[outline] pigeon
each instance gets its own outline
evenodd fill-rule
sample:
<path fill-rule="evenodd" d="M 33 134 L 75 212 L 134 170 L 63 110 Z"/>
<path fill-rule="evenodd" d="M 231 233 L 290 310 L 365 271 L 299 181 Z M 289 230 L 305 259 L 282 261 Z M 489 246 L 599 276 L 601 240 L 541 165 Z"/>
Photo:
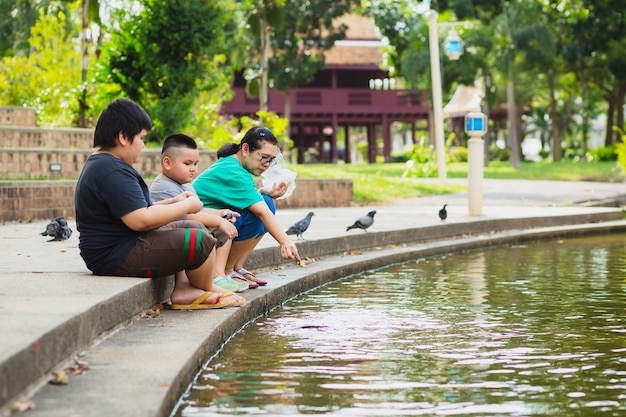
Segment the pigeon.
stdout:
<path fill-rule="evenodd" d="M 51 220 L 47 226 L 45 231 L 40 234 L 43 236 L 50 236 L 54 238 L 48 241 L 62 241 L 68 239 L 72 235 L 72 231 L 64 217 L 58 217 Z"/>
<path fill-rule="evenodd" d="M 445 221 L 447 217 L 447 209 L 446 211 L 447 204 L 444 204 L 443 208 L 439 210 L 438 214 L 441 221 Z"/>
<path fill-rule="evenodd" d="M 310 211 L 306 216 L 306 217 L 298 221 L 287 229 L 286 232 L 287 235 L 296 235 L 299 239 L 303 239 L 302 234 L 309 228 L 312 216 L 314 216 L 314 212 Z"/>
<path fill-rule="evenodd" d="M 365 231 L 367 231 L 368 228 L 373 225 L 374 221 L 374 216 L 376 212 L 377 211 L 373 210 L 369 212 L 368 211 L 367 215 L 361 217 L 355 221 L 353 225 L 347 227 L 346 231 L 348 231 L 355 228 L 359 228 Z"/>

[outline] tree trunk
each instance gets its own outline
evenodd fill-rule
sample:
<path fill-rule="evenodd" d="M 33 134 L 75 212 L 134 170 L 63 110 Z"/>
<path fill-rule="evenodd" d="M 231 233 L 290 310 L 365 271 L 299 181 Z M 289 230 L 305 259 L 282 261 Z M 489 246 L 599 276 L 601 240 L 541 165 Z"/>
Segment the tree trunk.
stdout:
<path fill-rule="evenodd" d="M 609 146 L 613 144 L 614 131 L 613 127 L 615 123 L 614 118 L 616 111 L 616 97 L 612 96 L 608 98 L 608 106 L 606 123 L 605 130 L 605 138 L 604 142 L 605 146 Z"/>
<path fill-rule="evenodd" d="M 290 120 L 292 104 L 291 97 L 291 88 L 287 87 L 284 93 L 285 97 L 284 108 L 284 115 L 283 115 L 287 122 L 287 124 L 285 128 L 285 134 L 287 138 L 291 138 L 291 133 Z"/>
<path fill-rule="evenodd" d="M 270 33 L 270 27 L 265 12 L 260 19 L 261 25 L 261 45 L 262 51 L 261 74 L 260 97 L 260 109 L 263 113 L 268 111 L 268 83 L 269 73 L 268 75 L 269 59 Z"/>
<path fill-rule="evenodd" d="M 81 84 L 79 103 L 79 116 L 78 127 L 86 127 L 87 91 L 86 87 L 88 66 L 88 41 L 87 37 L 88 27 L 88 18 L 89 0 L 82 0 L 82 24 L 81 37 L 82 61 Z"/>
<path fill-rule="evenodd" d="M 551 136 L 552 142 L 551 146 L 552 154 L 553 161 L 560 161 L 562 155 L 561 142 L 559 121 L 557 105 L 554 88 L 551 86 L 549 91 L 550 99 L 550 109 L 551 131 Z"/>
<path fill-rule="evenodd" d="M 514 84 L 512 78 L 511 71 L 509 71 L 509 80 L 507 84 L 507 105 L 508 127 L 508 142 L 512 155 L 512 164 L 514 168 L 520 168 L 519 142 L 517 134 L 516 119 L 517 121 L 515 103 Z"/>
<path fill-rule="evenodd" d="M 626 134 L 625 130 L 626 128 L 624 121 L 624 111 L 618 111 L 617 116 L 616 125 L 620 130 L 614 132 L 614 143 L 618 143 L 622 142 L 622 135 Z M 623 109 L 625 101 L 626 93 L 626 82 L 623 81 L 619 83 L 618 94 L 616 98 L 616 109 Z"/>

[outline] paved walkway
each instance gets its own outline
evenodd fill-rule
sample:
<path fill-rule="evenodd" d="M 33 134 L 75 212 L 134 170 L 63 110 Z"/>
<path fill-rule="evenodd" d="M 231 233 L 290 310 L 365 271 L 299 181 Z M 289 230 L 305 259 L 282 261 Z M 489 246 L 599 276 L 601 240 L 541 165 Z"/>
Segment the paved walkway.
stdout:
<path fill-rule="evenodd" d="M 383 248 L 400 240 L 408 233 L 407 241 L 429 240 L 442 230 L 457 237 L 477 231 L 506 226 L 517 229 L 537 224 L 549 227 L 562 218 L 564 223 L 603 222 L 623 227 L 621 209 L 589 207 L 583 205 L 610 202 L 619 206 L 626 205 L 626 188 L 625 184 L 573 182 L 484 180 L 483 216 L 468 216 L 467 193 L 402 200 L 392 204 L 363 207 L 298 209 L 280 210 L 277 217 L 285 228 L 311 211 L 315 212 L 311 226 L 299 244 L 301 255 L 316 261 L 301 269 L 290 264 L 268 269 L 277 255 L 276 244 L 270 236 L 263 239 L 251 262 L 271 284 L 243 293 L 248 300 L 244 307 L 197 312 L 164 311 L 155 319 L 142 318 L 142 313 L 159 302 L 168 291 L 147 280 L 110 277 L 95 277 L 88 272 L 78 253 L 76 231 L 68 241 L 52 242 L 38 234 L 45 229 L 46 221 L 0 225 L 2 260 L 0 264 L 0 416 L 17 399 L 29 398 L 25 393 L 37 392 L 31 399 L 36 406 L 28 416 L 102 416 L 111 415 L 164 416 L 204 359 L 216 352 L 224 341 L 243 324 L 302 291 L 331 279 L 372 267 L 392 257 L 414 256 L 415 248 Z M 51 370 L 72 366 L 80 351 L 86 353 L 80 357 L 90 368 L 82 375 L 70 376 L 70 384 L 61 386 L 46 385 Z M 374 224 L 367 233 L 360 230 L 346 232 L 346 228 L 372 208 L 377 210 Z M 448 219 L 442 223 L 436 214 L 443 204 L 448 204 Z M 342 256 L 319 256 L 335 244 Z M 436 250 L 437 243 L 423 245 L 420 250 Z M 463 183 L 467 181 L 449 179 L 448 183 Z M 377 251 L 357 252 L 375 246 Z M 421 230 L 428 234 L 423 238 L 417 237 Z"/>

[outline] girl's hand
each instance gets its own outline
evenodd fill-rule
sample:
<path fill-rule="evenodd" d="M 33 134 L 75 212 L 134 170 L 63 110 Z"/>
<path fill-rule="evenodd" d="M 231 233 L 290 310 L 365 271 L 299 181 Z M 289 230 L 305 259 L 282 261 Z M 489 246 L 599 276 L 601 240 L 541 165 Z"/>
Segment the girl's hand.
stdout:
<path fill-rule="evenodd" d="M 293 242 L 289 240 L 289 241 L 282 243 L 280 247 L 281 252 L 281 256 L 285 259 L 294 259 L 299 266 L 302 262 L 301 260 L 296 246 Z"/>
<path fill-rule="evenodd" d="M 219 210 L 219 216 L 223 218 L 234 224 L 237 218 L 240 217 L 240 213 L 227 209 L 221 209 L 223 210 Z"/>

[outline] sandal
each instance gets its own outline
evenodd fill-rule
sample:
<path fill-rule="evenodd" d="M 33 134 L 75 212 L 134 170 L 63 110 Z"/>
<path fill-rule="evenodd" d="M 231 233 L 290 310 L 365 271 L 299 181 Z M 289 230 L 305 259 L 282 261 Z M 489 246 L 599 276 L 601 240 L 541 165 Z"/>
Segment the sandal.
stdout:
<path fill-rule="evenodd" d="M 244 276 L 233 271 L 232 273 L 226 274 L 234 281 L 241 284 L 246 283 L 244 284 L 248 286 L 247 288 L 251 289 L 258 288 L 259 284 L 253 281 L 246 279 Z"/>
<path fill-rule="evenodd" d="M 267 285 L 267 281 L 258 278 L 253 274 L 244 268 L 242 268 L 236 271 L 236 272 L 245 279 L 249 281 L 255 282 L 257 284 L 261 286 Z M 247 278 L 246 275 L 248 275 L 252 277 L 253 278 Z"/>
<path fill-rule="evenodd" d="M 246 282 L 245 286 L 242 282 L 233 280 L 228 274 L 224 277 L 218 276 L 213 279 L 213 283 L 223 290 L 237 292 L 241 292 L 249 288 Z"/>
<path fill-rule="evenodd" d="M 229 306 L 238 307 L 244 304 L 246 300 L 246 299 L 242 297 L 242 300 L 237 302 L 234 301 L 230 302 Z M 237 295 L 233 292 L 229 291 L 225 291 L 221 294 L 223 294 L 222 298 L 225 298 L 230 296 Z"/>

